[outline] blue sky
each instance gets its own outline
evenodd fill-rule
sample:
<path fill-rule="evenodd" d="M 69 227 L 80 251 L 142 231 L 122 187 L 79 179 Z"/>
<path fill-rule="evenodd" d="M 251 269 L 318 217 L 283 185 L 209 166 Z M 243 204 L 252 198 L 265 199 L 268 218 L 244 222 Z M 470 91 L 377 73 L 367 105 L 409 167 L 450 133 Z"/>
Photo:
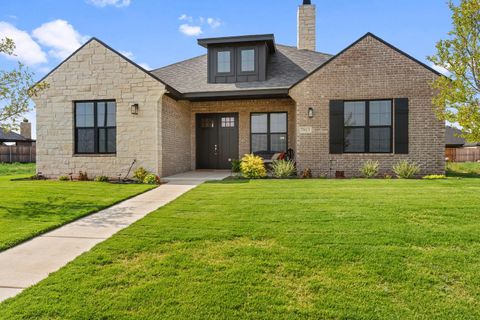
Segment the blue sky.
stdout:
<path fill-rule="evenodd" d="M 38 80 L 90 37 L 95 36 L 147 68 L 155 68 L 205 53 L 205 49 L 197 45 L 196 38 L 249 34 L 274 33 L 278 44 L 296 45 L 296 13 L 300 0 L 149 0 L 0 0 L 0 37 L 9 36 L 16 40 L 18 47 L 17 57 L 29 66 Z M 420 60 L 426 62 L 426 56 L 435 53 L 435 42 L 445 37 L 451 28 L 450 13 L 446 0 L 312 0 L 317 7 L 317 50 L 333 54 L 337 53 L 367 32 L 373 33 Z M 12 68 L 14 62 L 0 55 L 0 70 Z M 34 112 L 27 117 L 34 121 Z"/>

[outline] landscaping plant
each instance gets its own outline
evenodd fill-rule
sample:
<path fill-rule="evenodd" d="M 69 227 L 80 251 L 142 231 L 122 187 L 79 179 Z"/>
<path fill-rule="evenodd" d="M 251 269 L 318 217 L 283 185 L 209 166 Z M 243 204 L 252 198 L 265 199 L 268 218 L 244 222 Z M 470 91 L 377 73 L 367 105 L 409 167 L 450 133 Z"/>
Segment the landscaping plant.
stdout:
<path fill-rule="evenodd" d="M 261 157 L 251 154 L 246 154 L 241 160 L 241 164 L 240 166 L 242 174 L 245 178 L 254 179 L 264 178 L 267 174 L 265 166 Z"/>
<path fill-rule="evenodd" d="M 361 174 L 366 178 L 373 178 L 377 176 L 378 175 L 379 167 L 379 162 L 377 161 L 369 160 L 365 162 L 364 162 L 361 168 L 360 169 Z"/>
<path fill-rule="evenodd" d="M 79 171 L 79 173 L 78 180 L 81 181 L 87 181 L 89 180 L 87 172 L 85 172 Z"/>
<path fill-rule="evenodd" d="M 392 169 L 395 174 L 396 174 L 397 178 L 408 179 L 413 178 L 420 170 L 420 169 L 416 163 L 410 163 L 410 162 L 406 160 L 402 160 L 395 164 Z"/>
<path fill-rule="evenodd" d="M 307 168 L 303 170 L 302 173 L 301 177 L 304 179 L 311 179 L 312 177 L 312 173 L 311 169 Z"/>
<path fill-rule="evenodd" d="M 142 182 L 144 181 L 146 177 L 149 173 L 145 168 L 141 167 L 138 167 L 134 172 L 134 173 L 133 177 L 140 182 Z"/>
<path fill-rule="evenodd" d="M 428 175 L 426 176 L 425 176 L 421 179 L 430 180 L 435 180 L 442 179 L 446 179 L 446 176 L 444 175 Z"/>
<path fill-rule="evenodd" d="M 70 178 L 67 176 L 61 176 L 57 179 L 60 181 L 70 181 Z"/>
<path fill-rule="evenodd" d="M 160 184 L 160 180 L 158 176 L 154 174 L 150 173 L 151 174 L 147 174 L 143 181 L 143 183 L 148 184 L 154 185 L 156 184 Z"/>
<path fill-rule="evenodd" d="M 287 178 L 293 176 L 295 173 L 295 166 L 293 162 L 288 160 L 278 160 L 273 162 L 272 167 L 273 173 L 275 177 L 280 178 Z"/>
<path fill-rule="evenodd" d="M 241 161 L 237 159 L 233 159 L 231 163 L 232 167 L 232 172 L 235 173 L 240 173 L 241 171 Z"/>
<path fill-rule="evenodd" d="M 110 179 L 106 176 L 96 176 L 94 180 L 96 182 L 108 182 L 109 180 Z"/>

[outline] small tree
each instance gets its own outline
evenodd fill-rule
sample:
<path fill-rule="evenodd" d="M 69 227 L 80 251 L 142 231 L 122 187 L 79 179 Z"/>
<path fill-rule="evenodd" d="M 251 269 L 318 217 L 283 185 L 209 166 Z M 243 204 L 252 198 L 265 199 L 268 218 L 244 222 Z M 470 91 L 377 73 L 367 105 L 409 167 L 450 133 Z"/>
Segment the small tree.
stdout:
<path fill-rule="evenodd" d="M 439 41 L 436 46 L 438 52 L 433 56 L 427 58 L 436 65 L 444 68 L 450 72 L 450 78 L 440 76 L 432 85 L 439 93 L 433 100 L 439 119 L 446 120 L 452 123 L 457 123 L 462 127 L 464 132 L 463 137 L 469 141 L 480 141 L 480 0 L 461 0 L 457 7 L 451 0 L 449 6 L 452 11 L 453 30 L 449 32 L 450 39 Z"/>
<path fill-rule="evenodd" d="M 33 87 L 34 83 L 33 78 L 33 73 L 22 63 L 18 62 L 18 67 L 10 71 L 0 70 L 0 129 L 8 130 L 17 129 L 19 124 L 25 113 L 30 111 L 29 103 L 32 96 L 36 96 L 39 92 L 49 86 L 44 82 L 40 83 Z M 0 52 L 10 56 L 14 56 L 15 44 L 13 40 L 9 38 L 0 39 Z"/>

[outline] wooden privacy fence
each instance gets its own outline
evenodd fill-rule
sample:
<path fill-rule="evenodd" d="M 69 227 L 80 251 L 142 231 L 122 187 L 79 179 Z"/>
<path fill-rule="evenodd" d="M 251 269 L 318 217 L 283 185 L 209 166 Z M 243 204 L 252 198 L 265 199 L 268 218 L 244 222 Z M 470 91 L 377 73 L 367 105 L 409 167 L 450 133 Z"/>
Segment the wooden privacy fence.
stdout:
<path fill-rule="evenodd" d="M 5 163 L 23 162 L 22 163 L 36 162 L 36 146 L 12 146 L 0 145 L 0 163 L 4 162 Z"/>
<path fill-rule="evenodd" d="M 473 147 L 471 148 L 446 148 L 446 152 L 445 155 L 448 160 L 454 162 L 475 162 L 480 161 L 480 147 Z"/>

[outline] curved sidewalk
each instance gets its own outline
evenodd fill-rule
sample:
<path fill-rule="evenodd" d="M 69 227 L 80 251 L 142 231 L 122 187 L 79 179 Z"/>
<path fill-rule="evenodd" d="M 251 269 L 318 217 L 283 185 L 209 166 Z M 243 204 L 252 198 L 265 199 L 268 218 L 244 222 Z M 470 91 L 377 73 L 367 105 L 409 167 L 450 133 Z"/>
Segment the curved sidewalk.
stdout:
<path fill-rule="evenodd" d="M 24 289 L 35 284 L 45 278 L 51 273 L 56 271 L 83 253 L 88 251 L 97 244 L 107 239 L 117 232 L 144 217 L 149 213 L 165 205 L 203 182 L 210 180 L 221 180 L 227 177 L 227 173 L 193 172 L 171 179 L 165 178 L 168 183 L 159 187 L 113 206 L 58 228 L 0 253 L 0 302 L 19 293 Z"/>

